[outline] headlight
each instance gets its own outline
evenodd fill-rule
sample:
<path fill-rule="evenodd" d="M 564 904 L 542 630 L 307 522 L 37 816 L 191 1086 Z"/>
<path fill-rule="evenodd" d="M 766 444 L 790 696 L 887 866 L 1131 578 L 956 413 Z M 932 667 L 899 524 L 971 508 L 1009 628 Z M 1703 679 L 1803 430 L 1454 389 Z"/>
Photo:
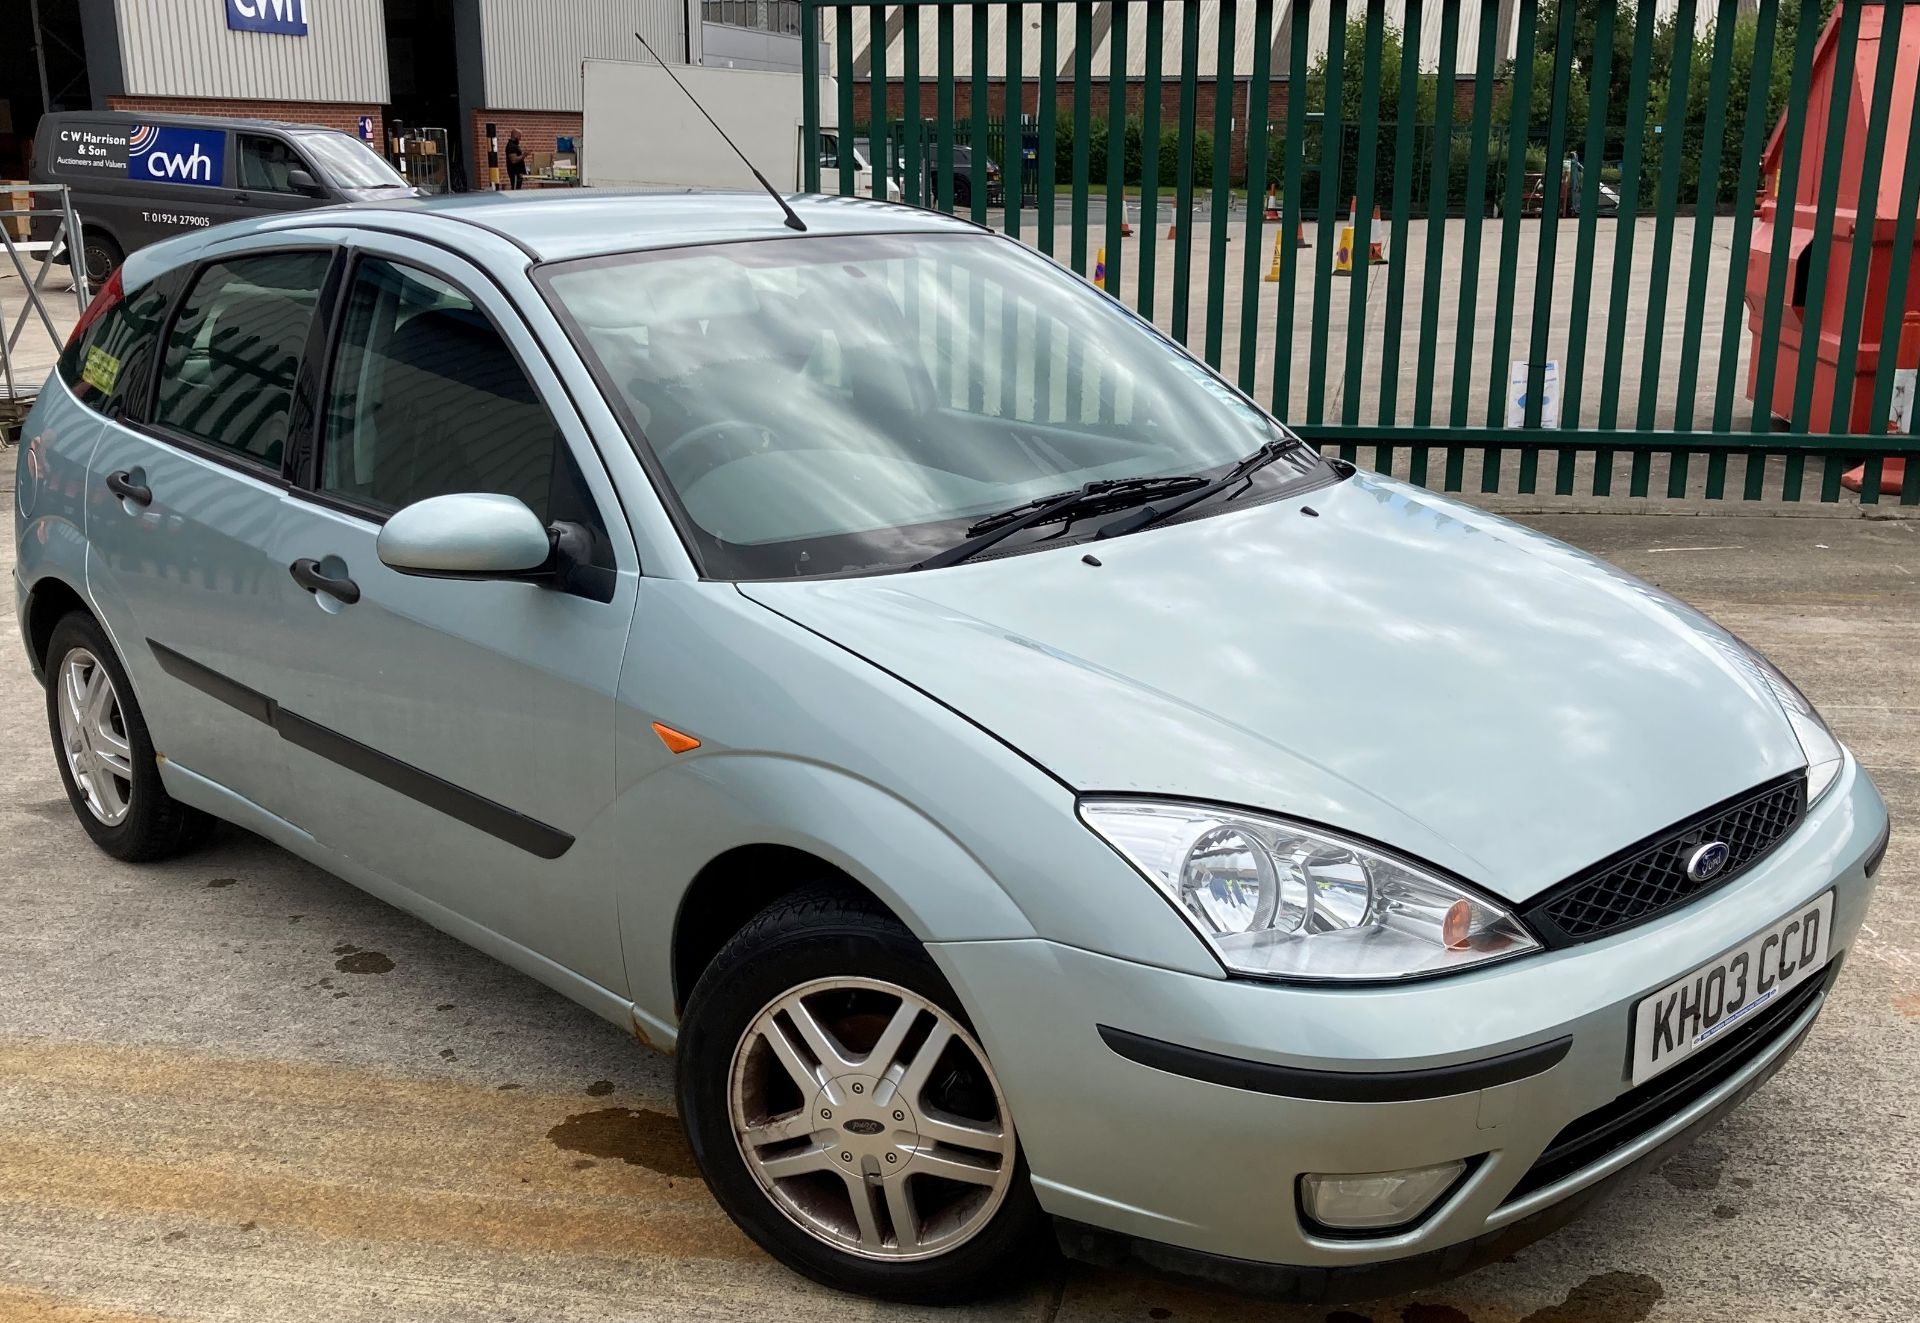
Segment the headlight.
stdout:
<path fill-rule="evenodd" d="M 1767 658 L 1749 646 L 1745 650 L 1779 701 L 1808 761 L 1808 805 L 1815 803 L 1835 784 L 1844 761 L 1844 750 L 1821 716 L 1797 686 Z"/>
<path fill-rule="evenodd" d="M 1230 970 L 1247 975 L 1315 980 L 1392 980 L 1451 972 L 1538 949 L 1538 944 L 1507 910 L 1391 855 L 1324 831 L 1253 813 L 1156 800 L 1094 799 L 1079 804 L 1083 820 L 1162 891 Z"/>

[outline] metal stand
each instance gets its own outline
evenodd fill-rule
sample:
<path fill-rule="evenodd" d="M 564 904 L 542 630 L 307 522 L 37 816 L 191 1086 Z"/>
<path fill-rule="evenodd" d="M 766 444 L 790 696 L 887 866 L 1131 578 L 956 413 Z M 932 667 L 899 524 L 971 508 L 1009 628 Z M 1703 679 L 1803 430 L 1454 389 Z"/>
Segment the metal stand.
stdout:
<path fill-rule="evenodd" d="M 15 378 L 13 355 L 30 317 L 35 312 L 56 349 L 62 341 L 43 297 L 47 281 L 62 254 L 67 254 L 77 309 L 83 313 L 90 300 L 85 261 L 82 225 L 66 185 L 46 184 L 13 187 L 12 192 L 57 194 L 58 209 L 25 209 L 0 209 L 0 220 L 16 218 L 39 219 L 59 217 L 49 240 L 16 240 L 8 227 L 0 224 L 0 243 L 21 283 L 25 299 L 17 315 L 9 319 L 3 299 L 0 304 L 0 371 L 0 438 L 4 437 L 37 390 L 37 382 L 25 388 Z M 28 258 L 39 255 L 38 273 L 30 273 Z"/>

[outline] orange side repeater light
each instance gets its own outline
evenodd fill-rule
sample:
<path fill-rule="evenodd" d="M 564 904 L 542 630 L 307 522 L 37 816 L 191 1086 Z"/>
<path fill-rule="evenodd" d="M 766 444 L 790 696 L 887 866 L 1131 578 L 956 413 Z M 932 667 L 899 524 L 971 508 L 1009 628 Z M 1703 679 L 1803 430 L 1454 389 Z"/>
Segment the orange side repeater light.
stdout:
<path fill-rule="evenodd" d="M 653 722 L 652 729 L 666 747 L 677 756 L 701 747 L 701 740 L 658 722 Z"/>

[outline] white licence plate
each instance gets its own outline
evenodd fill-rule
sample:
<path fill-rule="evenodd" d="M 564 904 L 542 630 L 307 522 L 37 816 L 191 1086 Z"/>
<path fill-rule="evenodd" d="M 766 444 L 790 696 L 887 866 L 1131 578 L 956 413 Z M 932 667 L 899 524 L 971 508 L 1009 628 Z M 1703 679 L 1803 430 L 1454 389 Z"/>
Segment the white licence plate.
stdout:
<path fill-rule="evenodd" d="M 1701 966 L 1638 1003 L 1634 1015 L 1631 1082 L 1635 1086 L 1669 1068 L 1746 1020 L 1816 973 L 1828 961 L 1833 895 L 1830 891 L 1754 935 L 1738 947 Z"/>

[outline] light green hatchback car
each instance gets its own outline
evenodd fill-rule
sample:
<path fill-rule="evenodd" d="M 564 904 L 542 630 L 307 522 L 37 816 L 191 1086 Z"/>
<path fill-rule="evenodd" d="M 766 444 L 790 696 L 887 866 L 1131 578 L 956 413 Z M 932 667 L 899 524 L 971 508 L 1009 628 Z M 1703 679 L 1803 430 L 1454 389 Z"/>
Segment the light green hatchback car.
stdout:
<path fill-rule="evenodd" d="M 889 1297 L 946 1300 L 1001 1287 L 1057 1244 L 1072 1255 L 1307 1301 L 1394 1292 L 1504 1256 L 1741 1102 L 1804 1041 L 1863 918 L 1889 827 L 1875 787 L 1791 683 L 1738 640 L 1671 598 L 1568 547 L 1429 492 L 1325 458 L 1117 302 L 1015 242 L 945 216 L 853 200 L 795 198 L 796 230 L 763 195 L 543 197 L 524 193 L 320 210 L 212 230 L 136 252 L 90 307 L 25 429 L 17 507 L 19 621 L 47 694 L 53 750 L 82 826 L 110 855 L 147 860 L 188 847 L 210 817 L 242 825 L 507 962 L 678 1057 L 680 1111 L 715 1197 L 768 1252 L 823 1283 Z"/>

